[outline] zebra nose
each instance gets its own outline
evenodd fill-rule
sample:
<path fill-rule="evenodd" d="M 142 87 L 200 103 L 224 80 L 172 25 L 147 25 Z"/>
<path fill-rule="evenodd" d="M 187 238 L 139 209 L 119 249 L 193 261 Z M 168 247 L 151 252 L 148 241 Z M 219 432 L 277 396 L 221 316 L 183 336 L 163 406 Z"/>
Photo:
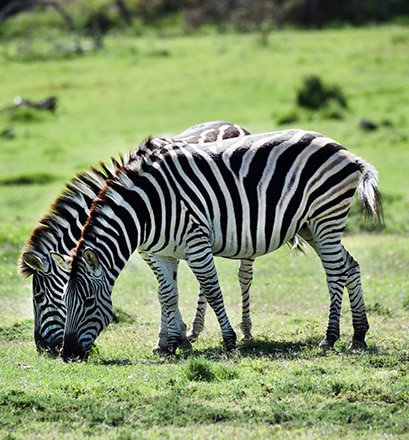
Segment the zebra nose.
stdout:
<path fill-rule="evenodd" d="M 60 337 L 55 337 L 50 340 L 48 337 L 48 339 L 44 337 L 43 336 L 39 331 L 35 331 L 34 337 L 37 350 L 40 353 L 57 354 L 59 349 L 61 348 L 62 342 L 62 338 Z"/>
<path fill-rule="evenodd" d="M 72 333 L 72 334 L 65 335 L 62 347 L 60 351 L 60 355 L 65 362 L 74 362 L 80 360 L 86 360 L 88 356 L 88 351 L 83 351 L 79 343 L 78 338 L 76 334 Z"/>

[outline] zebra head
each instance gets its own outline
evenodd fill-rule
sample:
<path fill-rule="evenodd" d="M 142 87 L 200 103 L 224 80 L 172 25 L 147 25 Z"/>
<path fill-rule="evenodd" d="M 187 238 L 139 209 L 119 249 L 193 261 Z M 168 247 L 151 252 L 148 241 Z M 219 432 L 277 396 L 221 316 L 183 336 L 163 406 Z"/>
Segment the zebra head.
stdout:
<path fill-rule="evenodd" d="M 65 304 L 62 295 L 65 285 L 68 280 L 68 273 L 55 263 L 49 254 L 45 255 L 39 252 L 33 251 L 27 251 L 22 254 L 22 262 L 25 266 L 25 274 L 33 277 L 32 284 L 33 300 L 34 322 L 34 335 L 36 347 L 39 352 L 44 352 L 56 354 L 61 347 L 62 343 L 65 322 L 66 312 Z"/>
<path fill-rule="evenodd" d="M 65 362 L 79 360 L 87 360 L 92 344 L 98 336 L 108 325 L 112 319 L 113 312 L 112 308 L 111 293 L 114 284 L 106 277 L 105 272 L 96 251 L 89 247 L 85 247 L 83 251 L 78 252 L 72 263 L 71 273 L 64 296 L 67 312 L 63 342 L 60 354 Z"/>

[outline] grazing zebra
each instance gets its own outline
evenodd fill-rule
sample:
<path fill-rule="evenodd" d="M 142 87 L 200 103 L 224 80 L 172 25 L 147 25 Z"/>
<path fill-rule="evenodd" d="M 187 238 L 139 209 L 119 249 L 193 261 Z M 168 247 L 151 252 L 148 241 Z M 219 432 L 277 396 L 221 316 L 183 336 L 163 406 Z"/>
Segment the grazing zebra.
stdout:
<path fill-rule="evenodd" d="M 330 297 L 329 320 L 321 347 L 332 347 L 339 337 L 342 294 L 346 285 L 350 298 L 354 331 L 351 348 L 364 348 L 368 324 L 361 286 L 359 265 L 342 245 L 341 240 L 354 194 L 356 189 L 365 213 L 379 219 L 381 208 L 376 169 L 323 134 L 297 130 L 254 135 L 197 146 L 192 144 L 169 144 L 160 149 L 150 148 L 149 141 L 135 155 L 131 165 L 123 167 L 107 184 L 93 205 L 72 260 L 70 277 L 65 294 L 67 317 L 61 354 L 65 361 L 87 358 L 91 345 L 112 318 L 111 292 L 117 277 L 135 249 L 148 258 L 158 278 L 160 300 L 167 316 L 167 350 L 173 354 L 180 343 L 183 330 L 178 309 L 177 262 L 184 258 L 198 281 L 219 322 L 226 350 L 235 349 L 236 336 L 225 311 L 213 256 L 250 260 L 273 251 L 298 234 L 308 242 L 319 256 L 326 274 Z"/>
<path fill-rule="evenodd" d="M 66 315 L 65 304 L 62 298 L 64 289 L 68 279 L 68 273 L 59 266 L 50 256 L 50 252 L 68 255 L 77 244 L 90 210 L 91 204 L 105 184 L 107 178 L 112 178 L 116 168 L 124 165 L 113 162 L 113 171 L 107 168 L 100 170 L 93 168 L 74 177 L 51 207 L 50 212 L 42 218 L 22 249 L 18 264 L 20 273 L 24 278 L 32 276 L 34 323 L 34 335 L 36 346 L 39 351 L 53 352 L 61 346 Z M 199 144 L 250 134 L 247 130 L 232 123 L 221 121 L 216 121 L 194 125 L 170 139 L 164 138 L 152 138 L 151 143 L 159 147 L 176 140 L 181 140 Z M 249 307 L 249 276 L 252 266 L 244 259 L 240 264 L 239 275 L 243 300 L 243 317 L 242 326 L 245 336 L 249 337 L 251 325 Z M 197 336 L 198 330 L 203 327 L 205 301 L 203 301 L 201 293 L 195 319 L 193 320 L 191 333 Z M 166 323 L 162 317 L 160 337 L 162 347 L 166 344 Z"/>

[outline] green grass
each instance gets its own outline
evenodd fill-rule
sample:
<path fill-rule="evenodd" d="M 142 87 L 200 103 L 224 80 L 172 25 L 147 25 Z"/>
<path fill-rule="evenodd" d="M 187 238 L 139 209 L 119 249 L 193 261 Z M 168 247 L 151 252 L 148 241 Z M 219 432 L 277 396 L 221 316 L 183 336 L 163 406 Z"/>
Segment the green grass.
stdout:
<path fill-rule="evenodd" d="M 114 295 L 114 303 L 119 312 L 117 320 L 100 337 L 88 363 L 64 364 L 61 360 L 37 355 L 32 338 L 32 322 L 14 313 L 15 322 L 0 327 L 1 386 L 0 391 L 0 434 L 13 433 L 11 438 L 132 438 L 230 438 L 233 434 L 239 438 L 340 438 L 407 438 L 409 409 L 409 345 L 407 335 L 408 303 L 408 282 L 406 270 L 409 259 L 409 240 L 400 236 L 348 236 L 344 242 L 361 264 L 365 295 L 371 328 L 367 340 L 369 348 L 368 353 L 348 354 L 347 349 L 352 333 L 349 303 L 345 297 L 341 323 L 341 336 L 336 352 L 322 352 L 317 346 L 325 330 L 328 306 L 324 276 L 317 258 L 312 254 L 301 256 L 288 255 L 284 249 L 256 261 L 252 308 L 254 341 L 239 344 L 238 352 L 228 357 L 223 353 L 219 330 L 212 312 L 208 312 L 205 331 L 190 354 L 179 353 L 174 359 L 163 359 L 151 354 L 159 324 L 159 308 L 156 298 L 156 284 L 152 275 L 139 257 L 135 256 L 118 279 Z M 218 258 L 217 262 L 229 316 L 237 329 L 240 319 L 238 284 L 235 275 L 238 263 Z M 180 278 L 182 313 L 187 321 L 191 318 L 197 290 L 197 284 L 182 263 Z"/>
<path fill-rule="evenodd" d="M 164 438 L 226 439 L 231 438 L 409 438 L 409 345 L 408 338 L 409 284 L 407 273 L 409 258 L 409 187 L 406 182 L 409 170 L 407 59 L 409 40 L 406 28 L 388 26 L 375 28 L 301 32 L 287 31 L 270 34 L 267 46 L 260 44 L 258 35 L 206 35 L 170 39 L 109 36 L 104 52 L 67 57 L 53 51 L 53 40 L 3 41 L 0 62 L 0 109 L 11 105 L 16 95 L 38 101 L 54 94 L 59 99 L 56 113 L 0 111 L 0 439 L 99 438 L 115 439 Z M 190 354 L 181 353 L 171 359 L 161 359 L 151 353 L 160 323 L 156 280 L 138 256 L 134 256 L 118 279 L 113 296 L 118 319 L 97 339 L 97 345 L 88 363 L 72 364 L 37 354 L 34 347 L 30 280 L 19 280 L 15 263 L 22 244 L 64 184 L 77 171 L 134 146 L 150 134 L 175 133 L 194 123 L 218 119 L 232 120 L 255 132 L 294 126 L 320 131 L 339 141 L 378 167 L 384 200 L 386 229 L 381 236 L 361 233 L 359 207 L 353 206 L 345 244 L 360 264 L 370 326 L 367 354 L 347 354 L 352 332 L 348 298 L 344 300 L 340 338 L 336 352 L 322 353 L 317 347 L 325 331 L 329 301 L 323 272 L 316 255 L 288 255 L 286 248 L 257 260 L 251 299 L 255 341 L 240 345 L 236 354 L 228 357 L 222 352 L 221 337 L 213 312 L 208 310 L 205 331 Z M 309 112 L 296 107 L 296 93 L 306 75 L 319 75 L 326 84 L 340 86 L 349 104 L 341 119 L 330 119 L 326 111 Z M 240 312 L 236 261 L 217 260 L 227 310 L 234 326 L 238 328 Z M 180 263 L 180 307 L 187 323 L 192 317 L 198 286 L 184 263 Z M 379 129 L 365 133 L 359 126 L 360 117 L 378 123 Z M 290 114 L 295 121 L 281 126 L 277 121 Z"/>
<path fill-rule="evenodd" d="M 150 134 L 176 133 L 197 122 L 222 119 L 234 121 L 255 132 L 296 126 L 323 132 L 347 146 L 350 150 L 370 161 L 379 169 L 381 189 L 384 195 L 387 232 L 408 232 L 409 193 L 401 178 L 409 173 L 409 163 L 407 106 L 409 99 L 407 88 L 406 56 L 409 45 L 405 27 L 379 27 L 375 28 L 316 32 L 284 32 L 270 34 L 268 45 L 260 45 L 257 35 L 214 35 L 167 39 L 112 36 L 106 40 L 106 51 L 65 59 L 57 58 L 52 51 L 46 60 L 21 61 L 18 55 L 0 58 L 0 81 L 8 86 L 0 88 L 0 109 L 11 105 L 15 96 L 39 101 L 49 96 L 57 96 L 57 112 L 32 112 L 20 114 L 0 112 L 0 133 L 8 133 L 11 128 L 15 137 L 0 136 L 1 210 L 7 209 L 10 203 L 16 204 L 11 217 L 3 215 L 0 221 L 0 241 L 4 234 L 19 234 L 9 225 L 22 224 L 22 233 L 15 240 L 22 242 L 66 180 L 79 170 L 135 146 Z M 342 119 L 327 119 L 327 111 L 307 112 L 296 107 L 296 95 L 305 77 L 312 74 L 320 76 L 325 83 L 339 86 L 349 102 Z M 28 181 L 31 175 L 38 176 L 47 175 L 51 183 L 42 182 L 24 191 L 33 202 L 19 204 L 20 185 L 3 185 L 8 182 Z M 23 41 L 2 44 L 12 55 L 18 47 L 29 44 L 36 48 L 46 50 L 53 44 L 33 39 L 30 43 Z M 373 132 L 364 132 L 359 126 L 360 117 L 378 123 L 379 129 Z M 277 122 L 290 113 L 296 121 L 280 126 Z M 358 222 L 353 221 L 352 230 L 359 231 Z"/>

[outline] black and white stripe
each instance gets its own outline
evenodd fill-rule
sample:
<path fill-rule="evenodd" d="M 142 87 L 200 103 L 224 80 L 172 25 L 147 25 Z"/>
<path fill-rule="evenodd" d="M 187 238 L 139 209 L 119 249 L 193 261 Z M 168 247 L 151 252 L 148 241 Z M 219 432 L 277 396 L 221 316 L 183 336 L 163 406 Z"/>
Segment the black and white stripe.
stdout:
<path fill-rule="evenodd" d="M 49 253 L 53 251 L 68 255 L 76 245 L 80 237 L 83 226 L 87 220 L 92 203 L 99 192 L 104 186 L 107 177 L 105 173 L 96 169 L 92 169 L 86 172 L 79 174 L 68 184 L 63 192 L 52 205 L 49 213 L 40 220 L 39 224 L 33 231 L 22 250 L 18 262 L 20 275 L 25 278 L 32 276 L 33 307 L 34 317 L 34 337 L 36 346 L 39 351 L 54 352 L 62 343 L 66 314 L 65 302 L 63 300 L 63 292 L 68 280 L 68 273 L 55 263 Z"/>
<path fill-rule="evenodd" d="M 146 257 L 158 278 L 161 301 L 167 316 L 168 330 L 167 349 L 173 353 L 180 343 L 183 333 L 183 324 L 178 310 L 177 261 L 184 258 L 195 275 L 206 298 L 216 314 L 227 351 L 235 347 L 236 336 L 226 313 L 214 263 L 213 256 L 251 260 L 278 248 L 298 234 L 314 248 L 321 260 L 326 274 L 331 299 L 328 327 L 321 346 L 332 347 L 339 337 L 340 314 L 343 289 L 347 287 L 351 304 L 354 332 L 351 347 L 364 347 L 368 326 L 360 280 L 359 266 L 342 245 L 341 240 L 353 196 L 357 189 L 363 208 L 375 218 L 381 208 L 376 169 L 334 141 L 321 134 L 299 130 L 287 130 L 206 144 L 200 147 L 192 144 L 175 143 L 156 148 L 147 142 L 135 155 L 131 165 L 124 167 L 108 184 L 95 202 L 75 252 L 66 293 L 67 317 L 62 352 L 63 359 L 85 358 L 92 342 L 113 316 L 109 297 L 116 279 L 135 248 Z M 86 308 L 87 303 L 93 303 L 92 309 Z"/>
<path fill-rule="evenodd" d="M 20 274 L 25 278 L 32 276 L 32 282 L 35 342 L 38 350 L 51 352 L 58 348 L 62 343 L 66 314 L 65 304 L 62 297 L 65 286 L 68 281 L 68 273 L 59 266 L 50 255 L 51 252 L 65 256 L 68 261 L 72 249 L 76 246 L 81 234 L 82 229 L 89 215 L 91 204 L 105 184 L 106 179 L 114 176 L 116 169 L 132 161 L 132 153 L 120 163 L 113 161 L 112 169 L 106 167 L 101 170 L 94 168 L 76 175 L 52 205 L 49 213 L 40 220 L 39 224 L 33 231 L 23 248 L 18 262 Z M 223 121 L 213 121 L 192 126 L 172 138 L 157 137 L 151 139 L 152 145 L 159 147 L 178 140 L 182 140 L 200 144 L 222 139 L 248 135 L 248 131 L 238 125 Z M 194 329 L 203 327 L 205 301 L 200 299 L 198 312 L 193 324 Z M 243 291 L 243 307 L 244 325 L 248 327 L 250 321 L 248 292 Z M 162 318 L 161 331 L 161 346 L 166 345 L 166 321 Z M 239 277 L 241 283 L 241 273 Z"/>

